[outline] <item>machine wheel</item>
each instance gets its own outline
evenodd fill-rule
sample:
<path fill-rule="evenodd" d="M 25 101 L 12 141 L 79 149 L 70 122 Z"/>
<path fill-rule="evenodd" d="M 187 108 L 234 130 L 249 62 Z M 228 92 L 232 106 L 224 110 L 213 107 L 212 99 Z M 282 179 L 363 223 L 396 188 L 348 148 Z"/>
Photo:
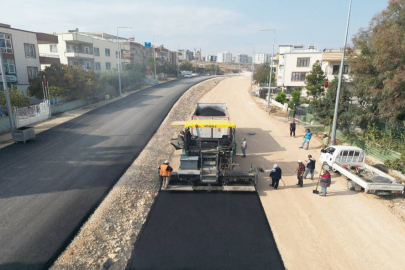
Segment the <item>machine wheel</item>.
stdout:
<path fill-rule="evenodd" d="M 328 165 L 327 162 L 324 162 L 322 166 L 322 169 L 327 169 L 329 171 L 332 169 L 331 166 Z"/>
<path fill-rule="evenodd" d="M 347 188 L 350 190 L 354 191 L 355 189 L 355 182 L 354 182 L 350 180 L 348 180 L 347 184 Z"/>

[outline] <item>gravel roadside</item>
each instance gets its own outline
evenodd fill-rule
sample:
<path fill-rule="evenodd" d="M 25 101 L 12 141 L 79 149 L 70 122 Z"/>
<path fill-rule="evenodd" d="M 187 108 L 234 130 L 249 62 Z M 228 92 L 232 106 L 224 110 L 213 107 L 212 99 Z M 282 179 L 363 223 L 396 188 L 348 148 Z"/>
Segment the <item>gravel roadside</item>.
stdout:
<path fill-rule="evenodd" d="M 131 254 L 132 249 L 141 228 L 146 219 L 160 186 L 157 180 L 157 169 L 159 164 L 173 155 L 174 149 L 168 142 L 172 137 L 176 137 L 180 127 L 169 127 L 170 123 L 176 120 L 187 120 L 191 114 L 198 100 L 217 85 L 223 78 L 215 78 L 201 83 L 189 89 L 176 103 L 148 144 L 130 167 L 117 183 L 94 213 L 84 225 L 71 243 L 50 269 L 100 269 L 101 264 L 106 269 L 124 269 Z"/>

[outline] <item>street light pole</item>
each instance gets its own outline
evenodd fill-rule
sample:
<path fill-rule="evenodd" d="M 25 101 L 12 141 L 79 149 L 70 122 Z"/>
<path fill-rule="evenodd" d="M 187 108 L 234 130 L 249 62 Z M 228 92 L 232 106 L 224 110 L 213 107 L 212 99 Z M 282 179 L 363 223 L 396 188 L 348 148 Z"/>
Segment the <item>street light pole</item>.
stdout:
<path fill-rule="evenodd" d="M 332 131 L 331 141 L 331 145 L 335 145 L 336 143 L 336 132 L 337 126 L 338 110 L 340 97 L 340 93 L 342 84 L 343 71 L 344 67 L 344 61 L 347 42 L 348 31 L 349 27 L 351 10 L 352 0 L 350 0 L 349 4 L 349 8 L 347 21 L 345 37 L 342 55 L 340 68 L 339 73 L 339 78 L 337 91 L 336 96 L 335 106 Z"/>
<path fill-rule="evenodd" d="M 258 30 L 261 31 L 274 31 L 273 49 L 272 54 L 271 60 L 270 63 L 270 69 L 269 84 L 269 88 L 267 100 L 267 108 L 269 108 L 270 100 L 271 81 L 272 79 L 272 68 L 273 64 L 274 50 L 275 45 L 276 31 L 275 29 L 266 29 L 264 30 Z"/>
<path fill-rule="evenodd" d="M 13 133 L 14 129 L 15 129 L 13 121 L 13 116 L 11 108 L 11 104 L 9 94 L 7 85 L 7 81 L 5 73 L 5 71 L 3 63 L 2 53 L 0 50 L 0 71 L 2 75 L 3 88 L 4 88 L 5 95 L 8 112 L 8 115 L 11 133 Z"/>
<path fill-rule="evenodd" d="M 246 45 L 251 45 L 253 46 L 253 50 L 252 65 L 251 79 L 250 88 L 250 95 L 252 95 L 252 88 L 254 73 L 254 53 L 255 55 L 254 48 L 254 43 L 246 43 Z"/>
<path fill-rule="evenodd" d="M 133 28 L 131 27 L 117 27 L 117 50 L 119 55 L 118 58 L 118 67 L 119 83 L 119 96 L 122 97 L 121 88 L 121 52 L 119 47 L 119 43 L 118 41 L 119 37 L 118 32 L 119 28 Z"/>
<path fill-rule="evenodd" d="M 179 77 L 179 52 L 180 54 L 179 48 L 179 44 L 184 42 L 178 42 L 178 47 L 177 62 L 177 77 Z"/>
<path fill-rule="evenodd" d="M 155 48 L 156 48 L 154 40 L 155 36 L 163 36 L 161 35 L 154 35 L 153 38 L 154 56 L 154 77 L 155 83 L 157 82 L 156 67 L 156 59 L 155 61 L 156 57 L 156 53 Z"/>

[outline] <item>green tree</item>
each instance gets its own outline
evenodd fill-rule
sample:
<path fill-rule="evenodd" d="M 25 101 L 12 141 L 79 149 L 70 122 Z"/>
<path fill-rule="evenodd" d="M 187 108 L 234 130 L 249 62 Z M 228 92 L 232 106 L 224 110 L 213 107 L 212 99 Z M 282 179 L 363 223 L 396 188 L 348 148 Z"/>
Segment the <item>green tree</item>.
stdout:
<path fill-rule="evenodd" d="M 287 101 L 286 96 L 287 95 L 283 92 L 279 92 L 276 97 L 275 99 L 276 101 L 281 103 L 282 104 L 283 104 Z"/>
<path fill-rule="evenodd" d="M 329 125 L 329 135 L 330 133 L 332 124 L 334 116 L 334 112 L 336 99 L 336 95 L 338 86 L 338 80 L 337 75 L 329 84 L 329 86 L 324 98 L 321 98 L 313 101 L 311 104 L 315 111 L 314 116 L 321 124 Z M 339 108 L 338 127 L 341 129 L 347 130 L 350 126 L 355 127 L 351 125 L 353 118 L 346 113 L 353 107 L 349 104 L 350 98 L 350 94 L 346 87 L 345 83 L 342 83 L 341 94 L 340 92 Z"/>
<path fill-rule="evenodd" d="M 289 107 L 289 108 L 293 109 L 294 108 L 294 104 L 300 105 L 298 104 L 300 104 L 300 100 L 301 92 L 296 90 L 295 90 L 291 93 L 292 99 L 290 100 Z"/>
<path fill-rule="evenodd" d="M 154 57 L 152 53 L 150 53 L 146 60 L 146 64 L 147 74 L 150 75 L 154 74 L 154 61 L 155 61 Z"/>
<path fill-rule="evenodd" d="M 405 85 L 404 81 L 405 73 L 405 48 L 404 44 L 405 36 L 405 0 L 390 0 L 388 6 L 385 10 L 374 16 L 369 25 L 369 27 L 360 29 L 353 39 L 354 49 L 351 53 L 352 59 L 350 68 L 354 78 L 353 82 L 355 87 L 355 95 L 360 98 L 360 103 L 364 106 L 365 110 L 364 116 L 367 122 L 375 122 L 379 119 L 398 121 L 405 121 Z"/>
<path fill-rule="evenodd" d="M 30 98 L 26 97 L 21 91 L 16 88 L 16 86 L 12 85 L 11 89 L 9 89 L 9 93 L 10 101 L 12 107 L 24 107 L 29 105 L 31 101 Z M 6 101 L 5 94 L 4 92 L 0 92 L 0 106 L 6 106 Z"/>
<path fill-rule="evenodd" d="M 187 61 L 183 61 L 180 65 L 180 67 L 179 67 L 181 71 L 191 71 L 193 70 L 193 66 L 192 63 L 191 63 Z"/>
<path fill-rule="evenodd" d="M 255 69 L 253 79 L 257 81 L 259 83 L 265 84 L 266 82 L 268 85 L 269 80 L 270 70 L 270 65 L 265 63 L 264 63 L 257 66 L 255 66 Z M 273 71 L 272 76 L 272 84 L 275 83 L 275 75 Z"/>
<path fill-rule="evenodd" d="M 316 99 L 323 95 L 324 93 L 324 88 L 326 76 L 325 76 L 321 66 L 317 61 L 313 66 L 311 71 L 306 77 L 305 85 L 306 90 L 308 90 L 310 95 L 315 99 Z"/>

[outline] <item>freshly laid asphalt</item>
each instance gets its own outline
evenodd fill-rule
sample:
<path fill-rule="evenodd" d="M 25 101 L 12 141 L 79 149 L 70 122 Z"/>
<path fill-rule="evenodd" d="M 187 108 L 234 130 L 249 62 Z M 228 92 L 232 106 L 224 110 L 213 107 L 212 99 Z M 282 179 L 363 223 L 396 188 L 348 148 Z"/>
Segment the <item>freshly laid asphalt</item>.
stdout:
<path fill-rule="evenodd" d="M 173 105 L 184 92 L 194 84 L 203 81 L 209 77 L 199 77 L 165 83 L 158 86 L 142 90 L 124 98 L 96 109 L 72 120 L 36 135 L 36 141 L 30 141 L 25 144 L 13 144 L 0 150 L 0 269 L 42 269 L 48 267 L 66 246 L 83 223 L 99 204 L 141 151 L 153 135 Z"/>
<path fill-rule="evenodd" d="M 285 269 L 284 265 L 257 193 L 253 192 L 247 193 L 234 193 L 160 192 L 154 203 L 152 209 L 135 245 L 131 258 L 127 266 L 127 270 L 138 269 L 263 269 Z"/>

